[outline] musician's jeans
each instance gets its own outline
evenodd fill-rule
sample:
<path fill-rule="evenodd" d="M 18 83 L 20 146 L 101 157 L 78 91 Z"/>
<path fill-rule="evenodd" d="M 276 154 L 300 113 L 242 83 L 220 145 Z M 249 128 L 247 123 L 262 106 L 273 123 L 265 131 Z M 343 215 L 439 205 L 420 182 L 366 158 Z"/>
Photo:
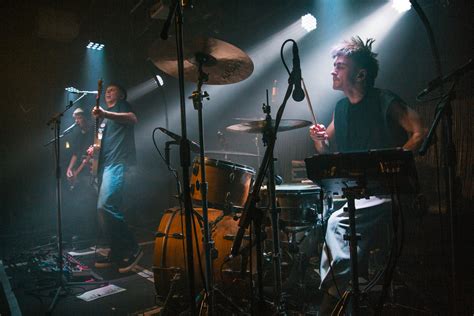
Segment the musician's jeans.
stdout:
<path fill-rule="evenodd" d="M 98 212 L 98 219 L 99 227 L 110 244 L 111 251 L 110 256 L 112 260 L 117 261 L 122 259 L 128 256 L 136 250 L 138 246 L 136 241 L 133 235 L 130 231 L 124 219 L 124 215 L 121 211 L 123 203 L 123 192 L 126 166 L 123 164 L 112 164 L 105 167 L 102 175 L 97 206 Z"/>
<path fill-rule="evenodd" d="M 346 290 L 351 279 L 351 267 L 349 245 L 349 241 L 344 240 L 344 235 L 349 233 L 349 213 L 343 209 L 347 206 L 347 202 L 344 207 L 336 211 L 328 218 L 327 229 L 325 237 L 325 245 L 322 253 L 320 270 L 321 274 L 321 289 L 328 291 L 331 295 L 337 297 L 338 295 L 336 288 L 342 293 Z M 372 196 L 370 200 L 356 200 L 356 232 L 361 235 L 361 240 L 358 241 L 358 246 L 357 250 L 359 266 L 359 276 L 366 276 L 369 251 L 375 247 L 379 249 L 379 256 L 385 257 L 387 255 L 390 237 L 389 227 L 391 215 L 391 203 L 389 199 L 380 199 Z"/>

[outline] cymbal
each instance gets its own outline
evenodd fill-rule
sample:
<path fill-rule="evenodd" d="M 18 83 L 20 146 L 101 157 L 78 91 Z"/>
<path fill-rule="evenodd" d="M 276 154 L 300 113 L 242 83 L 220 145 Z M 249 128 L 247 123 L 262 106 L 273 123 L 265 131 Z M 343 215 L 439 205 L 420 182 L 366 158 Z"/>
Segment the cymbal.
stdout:
<path fill-rule="evenodd" d="M 250 76 L 254 68 L 253 62 L 247 54 L 236 46 L 218 39 L 202 37 L 198 37 L 184 41 L 184 74 L 185 80 L 192 82 L 198 82 L 199 68 L 198 60 L 203 61 L 203 69 L 204 73 L 208 74 L 208 79 L 204 84 L 217 85 L 221 85 L 235 83 L 243 80 Z M 178 78 L 178 67 L 175 42 L 174 40 L 168 40 L 164 41 L 160 39 L 154 42 L 149 51 L 149 56 L 151 60 L 159 69 L 172 76 Z"/>
<path fill-rule="evenodd" d="M 244 121 L 238 124 L 232 125 L 225 128 L 229 131 L 235 132 L 256 133 L 261 133 L 264 131 L 266 124 L 266 120 L 260 120 L 256 121 Z M 282 119 L 279 126 L 278 131 L 286 131 L 300 128 L 312 125 L 310 121 L 303 120 L 289 119 Z M 275 125 L 275 120 L 272 120 L 272 125 Z"/>
<path fill-rule="evenodd" d="M 261 156 L 256 154 L 243 152 L 236 152 L 220 150 L 209 150 L 211 151 L 206 151 L 206 154 L 210 154 L 229 155 L 242 156 L 255 157 L 261 157 Z"/>

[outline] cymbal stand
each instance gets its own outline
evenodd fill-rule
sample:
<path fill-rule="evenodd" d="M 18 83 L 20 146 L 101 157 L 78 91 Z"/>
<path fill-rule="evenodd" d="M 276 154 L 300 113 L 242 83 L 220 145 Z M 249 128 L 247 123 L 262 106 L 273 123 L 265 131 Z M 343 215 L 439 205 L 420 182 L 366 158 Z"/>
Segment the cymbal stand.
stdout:
<path fill-rule="evenodd" d="M 276 204 L 275 181 L 274 163 L 275 159 L 272 151 L 269 158 L 267 179 L 268 183 L 268 189 L 270 204 L 272 235 L 273 245 L 272 258 L 274 270 L 274 303 L 277 308 L 277 311 L 282 309 L 282 302 L 283 304 L 282 294 L 281 259 L 281 251 L 279 234 L 280 230 L 279 223 L 279 210 Z M 268 89 L 267 91 L 267 104 L 263 104 L 262 108 L 264 113 L 266 114 L 266 125 L 263 134 L 263 140 L 264 146 L 268 144 L 269 139 L 276 136 L 275 132 L 272 126 L 271 107 L 268 101 Z"/>
<path fill-rule="evenodd" d="M 252 189 L 247 199 L 238 224 L 239 228 L 235 237 L 228 260 L 240 254 L 241 254 L 241 245 L 244 235 L 246 227 L 247 228 L 257 215 L 257 209 L 256 204 L 259 200 L 260 190 L 262 185 L 270 163 L 271 158 L 273 162 L 273 152 L 276 140 L 276 134 L 283 115 L 286 104 L 293 90 L 295 83 L 293 72 L 289 78 L 289 84 L 282 103 L 279 108 L 276 115 L 275 124 L 273 127 L 273 135 L 269 138 L 265 153 L 260 166 Z M 283 45 L 283 46 L 288 42 L 293 40 L 286 40 Z M 262 255 L 257 253 L 257 258 Z M 264 303 L 262 299 L 260 299 L 260 303 Z M 278 313 L 282 311 L 279 309 Z M 277 308 L 281 308 L 279 305 Z"/>
<path fill-rule="evenodd" d="M 196 307 L 194 303 L 196 299 L 193 251 L 192 228 L 192 218 L 193 208 L 189 183 L 190 179 L 189 169 L 191 164 L 190 159 L 190 149 L 189 142 L 187 138 L 186 111 L 184 81 L 184 66 L 183 21 L 183 8 L 185 4 L 178 0 L 174 0 L 170 8 L 167 19 L 164 24 L 160 37 L 165 41 L 168 37 L 168 33 L 171 22 L 174 16 L 176 32 L 176 49 L 178 64 L 180 105 L 181 123 L 181 134 L 182 138 L 180 142 L 180 159 L 182 170 L 183 195 L 185 214 L 186 246 L 187 272 L 189 289 L 190 315 L 196 315 Z"/>
<path fill-rule="evenodd" d="M 202 90 L 202 84 L 208 80 L 208 74 L 204 73 L 202 65 L 211 66 L 216 62 L 212 56 L 201 53 L 196 53 L 195 58 L 198 63 L 198 81 L 197 88 L 189 98 L 192 99 L 194 107 L 198 112 L 199 134 L 201 183 L 197 183 L 195 187 L 199 188 L 201 193 L 203 225 L 203 242 L 205 254 L 205 285 L 207 292 L 207 302 L 209 307 L 208 311 L 211 316 L 214 311 L 213 274 L 212 267 L 212 259 L 211 254 L 214 247 L 214 243 L 210 236 L 208 214 L 208 198 L 207 200 L 208 184 L 206 178 L 204 139 L 202 107 L 202 99 L 209 99 L 209 96 L 207 92 Z"/>

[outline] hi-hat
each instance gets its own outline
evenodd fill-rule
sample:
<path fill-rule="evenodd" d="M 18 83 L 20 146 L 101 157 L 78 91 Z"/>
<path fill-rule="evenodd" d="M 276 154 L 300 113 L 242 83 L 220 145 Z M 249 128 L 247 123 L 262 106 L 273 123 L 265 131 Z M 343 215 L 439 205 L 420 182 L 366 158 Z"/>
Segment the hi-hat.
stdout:
<path fill-rule="evenodd" d="M 255 121 L 244 121 L 238 124 L 235 124 L 225 128 L 229 131 L 235 132 L 256 133 L 262 133 L 265 129 L 267 124 L 266 120 L 259 120 Z M 312 125 L 310 121 L 303 120 L 289 119 L 282 119 L 279 126 L 278 131 L 286 131 L 301 128 Z M 276 120 L 272 120 L 272 125 L 274 126 Z"/>
<path fill-rule="evenodd" d="M 205 152 L 207 153 L 205 154 L 216 154 L 223 155 L 240 156 L 257 157 L 261 157 L 258 155 L 253 153 L 239 152 L 228 151 L 220 150 L 210 150 Z"/>
<path fill-rule="evenodd" d="M 254 68 L 253 62 L 248 55 L 236 46 L 215 38 L 197 37 L 184 42 L 184 74 L 185 80 L 192 82 L 198 82 L 199 72 L 199 60 L 203 65 L 203 69 L 204 73 L 208 74 L 208 79 L 204 84 L 219 85 L 235 83 L 243 80 L 250 76 Z M 160 39 L 154 42 L 149 51 L 149 55 L 150 59 L 159 69 L 172 76 L 178 78 L 178 68 L 175 41 L 171 39 L 164 41 Z"/>

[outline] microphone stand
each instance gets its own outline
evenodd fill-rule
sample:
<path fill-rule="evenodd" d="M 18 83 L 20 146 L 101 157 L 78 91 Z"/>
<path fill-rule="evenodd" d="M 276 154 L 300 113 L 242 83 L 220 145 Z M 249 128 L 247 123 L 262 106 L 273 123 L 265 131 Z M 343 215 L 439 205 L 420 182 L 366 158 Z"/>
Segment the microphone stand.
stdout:
<path fill-rule="evenodd" d="M 53 116 L 47 123 L 48 126 L 51 125 L 56 118 L 59 119 L 62 117 L 65 112 L 69 110 L 72 106 L 83 98 L 87 95 L 87 93 L 83 93 L 80 97 L 73 101 L 69 101 L 69 102 L 64 111 Z M 72 129 L 68 130 L 66 129 L 65 131 L 56 138 L 56 134 L 55 133 L 55 137 L 43 145 L 45 147 L 68 134 L 72 131 Z M 59 116 L 59 117 L 56 116 L 60 115 Z"/>
<path fill-rule="evenodd" d="M 283 102 L 278 109 L 275 121 L 275 125 L 273 127 L 273 131 L 268 139 L 268 143 L 251 192 L 247 199 L 238 224 L 239 228 L 236 234 L 231 250 L 231 252 L 227 260 L 230 260 L 231 258 L 241 254 L 241 246 L 245 231 L 252 221 L 258 223 L 258 219 L 261 215 L 261 211 L 256 206 L 256 204 L 259 199 L 260 191 L 271 161 L 273 164 L 273 152 L 276 141 L 276 137 L 286 104 L 294 88 L 294 75 L 290 73 L 289 83 Z M 259 304 L 263 304 L 263 288 L 262 284 L 259 284 Z M 276 300 L 276 304 L 281 304 L 281 297 L 277 295 Z M 275 253 L 275 263 L 280 259 Z M 276 306 L 279 310 L 282 306 Z M 257 261 L 257 271 L 259 269 Z M 261 253 L 257 254 L 257 258 Z M 259 283 L 261 279 L 259 275 Z M 276 312 L 282 312 L 281 310 Z"/>
<path fill-rule="evenodd" d="M 62 132 L 64 133 L 62 133 L 57 137 L 60 138 L 61 138 L 68 134 L 72 132 L 73 129 L 76 125 L 72 127 L 70 127 L 67 129 Z M 58 139 L 55 137 L 53 138 L 43 145 L 45 147 L 56 141 Z"/>
<path fill-rule="evenodd" d="M 63 111 L 55 114 L 47 122 L 47 126 L 53 126 L 54 134 L 53 143 L 54 141 L 55 163 L 56 187 L 57 219 L 57 245 L 58 259 L 57 257 L 58 273 L 57 280 L 55 286 L 57 286 L 56 292 L 50 305 L 47 312 L 48 314 L 52 312 L 58 300 L 61 293 L 68 293 L 67 288 L 68 286 L 87 285 L 97 285 L 108 284 L 108 282 L 68 282 L 64 280 L 63 275 L 64 269 L 62 237 L 62 203 L 61 180 L 60 152 L 61 150 L 60 141 L 61 119 L 66 112 L 72 107 L 75 102 L 79 101 L 80 97 L 76 101 L 70 101 Z M 48 286 L 37 290 L 41 290 L 49 288 Z"/>
<path fill-rule="evenodd" d="M 273 149 L 270 154 L 268 165 L 268 174 L 267 178 L 268 184 L 268 194 L 270 202 L 271 225 L 272 229 L 273 251 L 274 283 L 274 303 L 276 307 L 277 313 L 283 311 L 282 279 L 281 274 L 281 253 L 280 240 L 279 213 L 280 211 L 277 207 L 276 202 L 274 160 Z M 267 91 L 267 104 L 263 104 L 263 111 L 266 115 L 266 126 L 263 137 L 263 143 L 266 145 L 271 138 L 275 144 L 276 138 L 277 129 L 273 129 L 272 125 L 271 110 L 268 99 L 268 89 Z M 261 228 L 255 225 L 257 240 L 260 233 Z M 257 259 L 257 265 L 259 262 L 260 255 Z"/>
<path fill-rule="evenodd" d="M 439 120 L 443 117 L 442 123 L 444 131 L 443 136 L 442 149 L 444 152 L 444 171 L 446 202 L 447 211 L 450 215 L 451 267 L 451 312 L 454 316 L 458 314 L 457 299 L 457 278 L 456 259 L 457 253 L 456 249 L 457 219 L 457 212 L 454 205 L 455 196 L 457 191 L 455 177 L 456 153 L 455 145 L 453 140 L 452 123 L 452 113 L 451 100 L 453 97 L 453 90 L 455 85 L 454 83 L 448 95 L 443 98 L 445 102 L 441 102 L 432 129 L 436 127 Z M 416 0 L 409 0 L 422 21 L 427 32 L 433 55 L 435 59 L 436 70 L 439 78 L 443 78 L 440 60 L 432 29 L 426 16 Z M 420 154 L 426 154 L 427 146 L 431 139 L 428 140 Z M 443 91 L 443 83 L 440 90 Z M 433 135 L 432 130 L 429 134 Z"/>
<path fill-rule="evenodd" d="M 184 80 L 184 66 L 183 33 L 183 8 L 180 0 L 175 0 L 170 7 L 170 12 L 160 35 L 163 40 L 167 39 L 169 27 L 171 23 L 171 19 L 175 16 L 176 41 L 178 68 L 180 104 L 181 124 L 181 132 L 182 138 L 180 142 L 180 161 L 182 170 L 183 198 L 185 213 L 186 245 L 187 270 L 189 293 L 190 315 L 196 315 L 195 296 L 195 276 L 193 254 L 192 231 L 192 219 L 193 209 L 190 188 L 190 175 L 189 171 L 190 165 L 190 149 L 187 135 L 185 97 Z"/>

